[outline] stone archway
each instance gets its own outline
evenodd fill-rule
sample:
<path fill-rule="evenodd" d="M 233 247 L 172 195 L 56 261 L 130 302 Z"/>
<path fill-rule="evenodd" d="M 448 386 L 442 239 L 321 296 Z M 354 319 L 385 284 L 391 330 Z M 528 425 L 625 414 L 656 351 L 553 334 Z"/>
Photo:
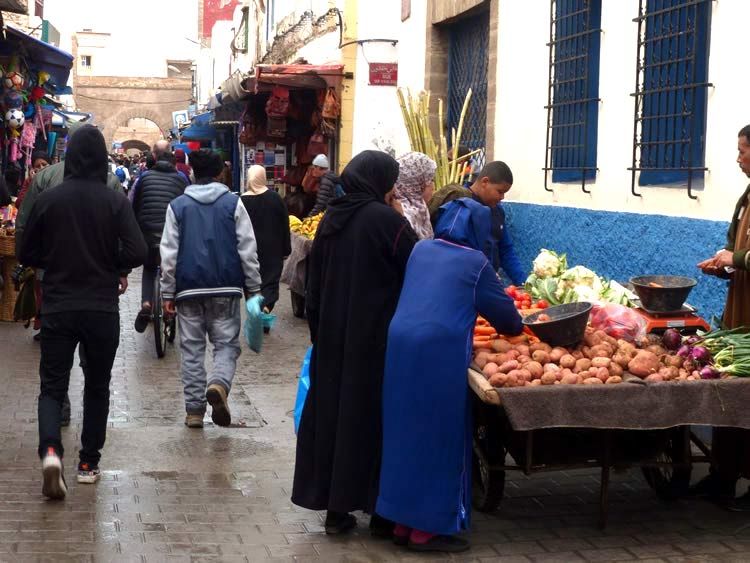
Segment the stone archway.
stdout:
<path fill-rule="evenodd" d="M 146 143 L 140 140 L 134 139 L 129 139 L 121 143 L 122 148 L 124 152 L 134 149 L 142 153 L 151 149 L 151 147 Z"/>
<path fill-rule="evenodd" d="M 95 123 L 101 128 L 108 147 L 112 146 L 113 138 L 118 127 L 125 126 L 131 118 L 143 118 L 154 122 L 165 134 L 172 126 L 172 111 L 186 110 L 192 102 L 192 84 L 190 79 L 135 77 L 112 77 L 102 76 L 88 77 L 76 75 L 74 86 L 74 96 L 79 110 L 93 114 Z"/>

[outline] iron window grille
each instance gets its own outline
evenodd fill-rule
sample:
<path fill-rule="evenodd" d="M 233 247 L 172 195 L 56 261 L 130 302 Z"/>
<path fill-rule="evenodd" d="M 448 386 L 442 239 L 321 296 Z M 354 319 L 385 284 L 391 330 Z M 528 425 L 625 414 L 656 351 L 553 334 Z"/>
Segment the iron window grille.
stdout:
<path fill-rule="evenodd" d="M 595 178 L 597 170 L 597 139 L 599 88 L 599 68 L 601 33 L 601 0 L 550 0 L 549 74 L 547 114 L 547 127 L 544 188 L 548 191 L 553 191 L 548 185 L 550 170 L 552 182 L 580 182 L 582 190 L 587 194 L 586 182 Z"/>
<path fill-rule="evenodd" d="M 486 12 L 460 21 L 451 25 L 448 58 L 447 128 L 451 145 L 453 145 L 452 131 L 458 129 L 462 109 L 468 89 L 472 88 L 472 96 L 465 115 L 460 144 L 472 151 L 482 149 L 472 159 L 474 173 L 478 173 L 486 162 L 486 121 L 488 82 L 489 16 Z"/>
<path fill-rule="evenodd" d="M 711 9 L 710 0 L 639 0 L 639 16 L 634 21 L 638 23 L 638 41 L 634 120 L 631 192 L 636 196 L 636 172 L 640 186 L 686 183 L 689 198 L 696 199 L 692 192 L 694 180 L 703 181 L 705 170 L 705 143 L 707 88 L 713 85 L 707 81 Z"/>

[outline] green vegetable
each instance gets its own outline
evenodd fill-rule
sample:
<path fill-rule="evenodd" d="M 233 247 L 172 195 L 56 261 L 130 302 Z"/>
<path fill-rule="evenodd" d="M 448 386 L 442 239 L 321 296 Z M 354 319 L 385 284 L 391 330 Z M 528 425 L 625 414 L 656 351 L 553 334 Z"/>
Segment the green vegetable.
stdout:
<path fill-rule="evenodd" d="M 533 273 L 540 278 L 557 277 L 561 275 L 567 268 L 567 260 L 565 254 L 559 255 L 553 251 L 545 249 L 541 249 L 540 253 L 533 261 Z"/>

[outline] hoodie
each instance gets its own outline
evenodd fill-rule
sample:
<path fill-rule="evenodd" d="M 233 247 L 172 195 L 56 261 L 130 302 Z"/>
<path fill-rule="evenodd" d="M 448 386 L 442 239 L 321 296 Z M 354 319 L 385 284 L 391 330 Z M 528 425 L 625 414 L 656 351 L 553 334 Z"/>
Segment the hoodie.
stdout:
<path fill-rule="evenodd" d="M 168 205 L 160 249 L 162 276 L 161 280 L 164 299 L 180 301 L 185 298 L 227 296 L 253 294 L 260 291 L 261 280 L 256 241 L 251 221 L 240 199 L 221 183 L 213 182 L 208 184 L 188 186 L 183 195 L 176 198 Z"/>
<path fill-rule="evenodd" d="M 108 166 L 106 147 L 102 134 L 94 126 L 84 126 L 74 133 L 69 144 L 64 166 L 65 180 L 54 189 L 42 192 L 33 207 L 19 245 L 19 261 L 25 265 L 46 269 L 42 285 L 44 293 L 43 313 L 48 314 L 72 311 L 118 312 L 118 289 L 120 272 L 139 266 L 146 258 L 147 248 L 127 198 L 122 194 L 107 188 Z"/>

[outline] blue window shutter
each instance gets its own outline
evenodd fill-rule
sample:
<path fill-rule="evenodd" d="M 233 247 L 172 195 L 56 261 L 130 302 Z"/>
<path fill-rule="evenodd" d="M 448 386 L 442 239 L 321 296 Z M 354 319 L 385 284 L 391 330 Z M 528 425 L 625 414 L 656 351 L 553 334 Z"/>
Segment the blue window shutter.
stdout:
<path fill-rule="evenodd" d="M 596 175 L 597 155 L 601 11 L 601 0 L 552 0 L 551 14 L 552 18 L 550 45 L 550 103 L 548 107 L 548 141 L 546 170 L 552 170 L 552 182 L 580 182 L 594 179 Z"/>
<path fill-rule="evenodd" d="M 711 8 L 711 0 L 641 0 L 641 6 L 645 3 L 646 11 L 641 10 L 641 19 L 646 31 L 639 39 L 639 64 L 642 68 L 642 80 L 636 94 L 636 140 L 640 158 L 634 164 L 634 170 L 640 171 L 639 186 L 681 184 L 703 180 L 705 169 L 705 140 Z"/>

